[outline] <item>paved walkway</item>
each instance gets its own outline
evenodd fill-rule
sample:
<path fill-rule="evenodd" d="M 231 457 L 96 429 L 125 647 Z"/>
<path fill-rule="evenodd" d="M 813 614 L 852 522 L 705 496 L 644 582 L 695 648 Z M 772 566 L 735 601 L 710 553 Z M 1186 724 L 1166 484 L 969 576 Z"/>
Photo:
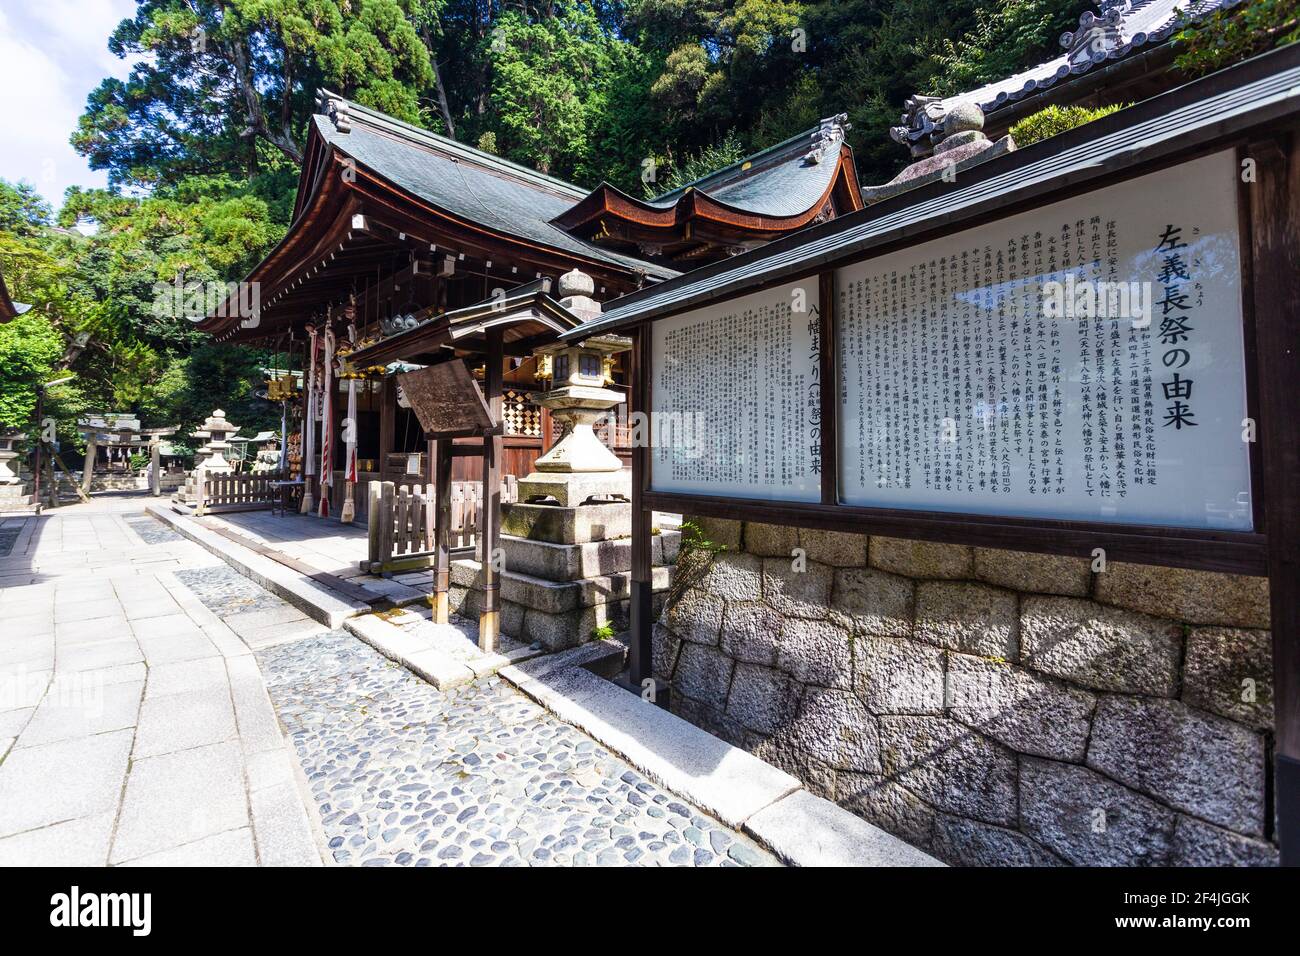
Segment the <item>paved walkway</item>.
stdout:
<path fill-rule="evenodd" d="M 318 846 L 294 774 L 294 765 L 254 657 L 245 643 L 176 579 L 175 572 L 214 564 L 214 558 L 138 513 L 145 499 L 127 496 L 63 508 L 45 517 L 24 519 L 9 554 L 0 559 L 0 779 L 0 864 L 319 864 Z"/>
<path fill-rule="evenodd" d="M 40 519 L 0 520 L 0 533 L 18 529 L 7 557 L 0 542 L 0 863 L 204 863 L 310 863 L 421 865 L 749 865 L 775 862 L 757 845 L 651 783 L 610 752 L 494 677 L 441 692 L 344 631 L 329 631 L 140 511 L 148 498 L 98 499 Z"/>

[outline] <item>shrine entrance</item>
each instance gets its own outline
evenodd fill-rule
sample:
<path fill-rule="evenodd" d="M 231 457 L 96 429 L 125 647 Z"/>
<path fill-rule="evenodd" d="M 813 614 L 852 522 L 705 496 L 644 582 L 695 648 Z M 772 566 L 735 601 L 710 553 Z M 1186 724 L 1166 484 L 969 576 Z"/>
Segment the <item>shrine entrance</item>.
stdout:
<path fill-rule="evenodd" d="M 479 646 L 492 651 L 500 633 L 499 577 L 503 567 L 499 543 L 501 516 L 504 442 L 503 371 L 509 358 L 530 358 L 534 348 L 581 324 L 579 319 L 549 296 L 550 281 L 541 280 L 454 312 L 350 354 L 349 362 L 359 368 L 396 360 L 424 363 L 423 367 L 393 376 L 394 387 L 400 390 L 420 426 L 426 446 L 424 479 L 432 490 L 432 503 L 425 495 L 413 520 L 408 502 L 389 494 L 370 495 L 370 502 L 379 512 L 371 517 L 372 538 L 384 539 L 410 527 L 412 520 L 425 527 L 432 521 L 433 606 L 435 623 L 448 623 L 452 524 L 451 501 L 455 458 L 470 455 L 481 457 L 482 490 L 475 531 L 476 549 L 481 565 L 483 601 L 479 624 Z M 484 371 L 481 386 L 469 371 L 481 361 Z"/>

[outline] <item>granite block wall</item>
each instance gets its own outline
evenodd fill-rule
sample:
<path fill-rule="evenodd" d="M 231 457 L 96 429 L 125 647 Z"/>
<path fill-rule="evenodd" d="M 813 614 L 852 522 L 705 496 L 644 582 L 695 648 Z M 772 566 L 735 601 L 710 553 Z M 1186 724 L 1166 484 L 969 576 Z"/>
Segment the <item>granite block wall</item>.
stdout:
<path fill-rule="evenodd" d="M 1259 578 L 1117 563 L 1095 574 L 1089 560 L 695 518 L 723 552 L 684 551 L 655 636 L 655 671 L 673 686 L 673 709 L 684 718 L 789 770 L 826 797 L 954 865 L 1277 865 L 1269 790 L 1273 707 L 1267 581 Z"/>

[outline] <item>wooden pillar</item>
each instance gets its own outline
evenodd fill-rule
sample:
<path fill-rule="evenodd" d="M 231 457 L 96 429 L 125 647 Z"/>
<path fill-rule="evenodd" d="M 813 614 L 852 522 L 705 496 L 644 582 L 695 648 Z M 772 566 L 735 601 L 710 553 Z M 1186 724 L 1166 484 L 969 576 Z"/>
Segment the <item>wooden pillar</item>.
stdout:
<path fill-rule="evenodd" d="M 393 376 L 385 376 L 382 381 L 378 450 L 379 456 L 378 464 L 381 480 L 387 477 L 386 473 L 388 456 L 394 449 L 395 421 L 397 406 L 395 380 Z"/>
<path fill-rule="evenodd" d="M 90 494 L 96 459 L 98 450 L 97 433 L 91 429 L 87 436 L 87 444 L 81 485 L 83 493 Z"/>
<path fill-rule="evenodd" d="M 159 436 L 152 436 L 149 444 L 151 464 L 150 469 L 150 489 L 153 496 L 160 496 L 161 492 L 160 475 L 161 460 Z"/>
<path fill-rule="evenodd" d="M 550 410 L 547 408 L 542 408 L 540 418 L 541 442 L 539 457 L 548 453 L 553 445 L 553 440 L 552 436 L 553 426 Z"/>
<path fill-rule="evenodd" d="M 499 575 L 496 567 L 498 558 L 501 496 L 501 460 L 503 452 L 503 404 L 502 395 L 503 351 L 502 330 L 498 327 L 487 331 L 487 353 L 485 359 L 485 395 L 492 423 L 491 431 L 483 438 L 483 503 L 479 524 L 483 593 L 483 607 L 480 615 L 479 646 L 484 651 L 494 651 L 499 636 L 500 618 Z"/>
<path fill-rule="evenodd" d="M 639 411 L 647 417 L 639 435 L 634 428 L 631 453 L 632 475 L 632 539 L 631 544 L 629 664 L 625 688 L 665 709 L 669 706 L 669 687 L 655 678 L 653 672 L 653 583 L 652 536 L 653 514 L 643 506 L 643 495 L 650 485 L 651 430 L 648 421 L 651 399 L 650 325 L 645 323 L 633 331 L 633 344 L 629 366 L 629 421 Z"/>
<path fill-rule="evenodd" d="M 381 505 L 381 481 L 371 479 L 368 483 L 367 512 L 368 552 L 367 563 L 363 569 L 372 573 L 378 573 L 382 567 L 382 561 L 380 553 L 381 532 L 383 513 Z"/>
<path fill-rule="evenodd" d="M 434 567 L 433 571 L 434 585 L 432 605 L 434 623 L 444 624 L 449 622 L 449 583 L 451 503 L 451 490 L 453 442 L 449 437 L 441 440 L 429 442 L 429 457 L 432 482 L 435 490 Z"/>
<path fill-rule="evenodd" d="M 1300 378 L 1300 277 L 1295 264 L 1300 261 L 1300 158 L 1296 151 L 1300 134 L 1294 132 L 1250 145 L 1245 152 L 1256 167 L 1256 182 L 1245 184 L 1251 236 L 1249 285 L 1252 292 L 1260 417 L 1258 432 L 1269 565 L 1275 727 L 1274 786 L 1281 864 L 1300 867 L 1300 480 L 1300 392 L 1295 387 Z"/>

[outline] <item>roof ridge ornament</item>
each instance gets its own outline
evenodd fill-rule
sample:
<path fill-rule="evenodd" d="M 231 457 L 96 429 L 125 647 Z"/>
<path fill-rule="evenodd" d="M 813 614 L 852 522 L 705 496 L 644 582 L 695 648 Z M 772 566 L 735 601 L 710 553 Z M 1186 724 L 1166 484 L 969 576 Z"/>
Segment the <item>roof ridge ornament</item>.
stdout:
<path fill-rule="evenodd" d="M 838 146 L 851 126 L 847 121 L 848 113 L 840 113 L 830 117 L 822 119 L 818 128 L 811 133 L 812 148 L 804 157 L 805 163 L 809 165 L 819 164 L 828 150 Z"/>
<path fill-rule="evenodd" d="M 983 110 L 975 103 L 958 101 L 945 111 L 937 97 L 913 97 L 907 102 L 913 118 L 909 125 L 891 128 L 891 138 L 907 144 L 916 160 L 889 182 L 880 186 L 863 186 L 863 200 L 869 205 L 937 179 L 948 179 L 957 172 L 996 156 L 1016 150 L 1015 142 L 1009 134 L 992 143 L 983 132 L 985 118 Z"/>
<path fill-rule="evenodd" d="M 1087 10 L 1080 15 L 1078 30 L 1064 32 L 1060 38 L 1060 45 L 1067 50 L 1067 58 L 1072 65 L 1084 62 L 1100 63 L 1124 46 L 1124 39 L 1120 31 L 1125 15 L 1133 9 L 1132 0 L 1102 0 L 1098 5 L 1103 14 L 1099 17 Z"/>
<path fill-rule="evenodd" d="M 318 92 L 317 113 L 326 116 L 340 133 L 350 133 L 352 126 L 352 119 L 347 107 L 347 101 L 340 96 L 322 88 Z"/>

